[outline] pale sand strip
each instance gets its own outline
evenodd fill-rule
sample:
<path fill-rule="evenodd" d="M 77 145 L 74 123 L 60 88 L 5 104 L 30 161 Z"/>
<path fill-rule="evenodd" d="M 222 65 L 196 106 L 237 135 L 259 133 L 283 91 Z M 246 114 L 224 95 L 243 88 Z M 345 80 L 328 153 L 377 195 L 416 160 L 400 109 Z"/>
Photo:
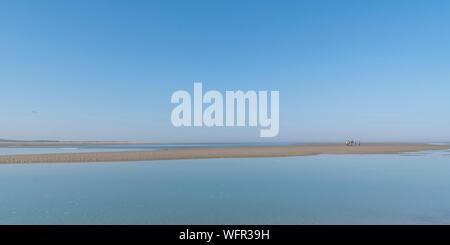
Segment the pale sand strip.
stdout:
<path fill-rule="evenodd" d="M 186 159 L 225 158 L 275 157 L 299 156 L 323 154 L 392 154 L 406 152 L 412 152 L 432 150 L 445 150 L 450 148 L 450 146 L 419 144 L 366 144 L 362 146 L 354 146 L 352 147 L 339 144 L 316 144 L 314 145 L 288 146 L 263 146 L 241 147 L 207 148 L 174 149 L 155 151 L 112 152 L 90 153 L 72 153 L 48 154 L 10 155 L 0 156 L 0 163 L 53 163 L 76 162 L 100 162 L 131 161 L 165 160 Z"/>

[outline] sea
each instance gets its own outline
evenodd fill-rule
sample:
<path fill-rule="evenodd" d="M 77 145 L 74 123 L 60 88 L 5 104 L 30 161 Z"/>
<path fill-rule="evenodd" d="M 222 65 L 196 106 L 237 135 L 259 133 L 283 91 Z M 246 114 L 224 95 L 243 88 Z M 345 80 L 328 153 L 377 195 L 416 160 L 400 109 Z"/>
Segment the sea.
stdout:
<path fill-rule="evenodd" d="M 384 155 L 324 155 L 276 158 L 215 159 L 120 162 L 41 164 L 0 164 L 0 224 L 450 224 L 450 150 Z M 24 148 L 0 148 L 0 155 L 76 152 L 155 150 L 170 148 L 217 146 L 201 144 L 188 146 L 183 144 L 151 145 L 128 145 Z"/>

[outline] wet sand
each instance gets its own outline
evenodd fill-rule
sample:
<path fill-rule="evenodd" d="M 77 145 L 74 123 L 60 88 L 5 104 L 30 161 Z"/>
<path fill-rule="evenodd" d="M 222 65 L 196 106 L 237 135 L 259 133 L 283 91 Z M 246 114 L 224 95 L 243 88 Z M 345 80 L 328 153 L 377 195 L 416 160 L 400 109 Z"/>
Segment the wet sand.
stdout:
<path fill-rule="evenodd" d="M 445 150 L 450 148 L 450 146 L 422 144 L 389 144 L 365 144 L 361 146 L 346 146 L 342 144 L 316 144 L 292 146 L 259 146 L 237 147 L 207 148 L 165 149 L 157 151 L 141 151 L 119 152 L 83 153 L 66 153 L 44 154 L 14 155 L 8 155 L 0 156 L 0 163 L 46 163 L 87 162 L 116 162 L 162 160 L 193 159 L 224 158 L 284 157 L 293 156 L 301 156 L 325 154 L 394 154 L 406 152 L 412 152 L 434 150 Z"/>

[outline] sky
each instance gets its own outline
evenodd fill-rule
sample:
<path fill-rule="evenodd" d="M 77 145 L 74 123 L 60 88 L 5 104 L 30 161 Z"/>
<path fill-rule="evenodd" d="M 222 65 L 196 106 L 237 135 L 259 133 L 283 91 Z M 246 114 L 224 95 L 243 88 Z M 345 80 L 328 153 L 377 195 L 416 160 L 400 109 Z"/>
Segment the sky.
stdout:
<path fill-rule="evenodd" d="M 34 139 L 69 140 L 139 140 L 161 142 L 251 142 L 260 141 L 307 142 L 344 141 L 348 139 L 367 141 L 403 141 L 450 142 L 450 95 L 450 1 L 379 0 L 331 1 L 129 1 L 100 0 L 42 1 L 0 0 L 0 138 L 29 140 Z M 177 90 L 193 91 L 193 82 L 202 82 L 204 90 L 276 90 L 280 91 L 280 132 L 276 138 L 259 138 L 259 128 L 174 128 L 170 120 L 170 114 L 175 105 L 170 103 L 171 94 Z"/>

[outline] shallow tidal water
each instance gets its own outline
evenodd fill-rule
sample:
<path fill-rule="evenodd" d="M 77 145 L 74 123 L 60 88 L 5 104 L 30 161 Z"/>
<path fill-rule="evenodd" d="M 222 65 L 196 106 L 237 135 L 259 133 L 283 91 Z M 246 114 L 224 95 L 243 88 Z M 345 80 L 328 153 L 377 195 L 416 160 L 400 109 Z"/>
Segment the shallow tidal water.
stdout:
<path fill-rule="evenodd" d="M 40 146 L 18 147 L 0 147 L 0 155 L 11 155 L 34 154 L 73 153 L 81 153 L 104 152 L 131 151 L 154 151 L 164 149 L 175 149 L 198 148 L 225 147 L 254 146 L 295 145 L 299 145 L 299 143 L 223 143 L 217 143 L 213 144 L 209 143 L 194 143 L 178 144 L 174 143 L 162 144 L 128 144 L 96 145 L 83 144 L 79 145 L 61 146 L 57 147 L 53 146 Z"/>
<path fill-rule="evenodd" d="M 114 163 L 23 164 L 25 165 L 0 164 L 0 224 L 450 224 L 450 156 L 448 151 L 434 152 L 412 153 L 392 155 L 329 155 L 276 158 L 180 160 Z"/>

